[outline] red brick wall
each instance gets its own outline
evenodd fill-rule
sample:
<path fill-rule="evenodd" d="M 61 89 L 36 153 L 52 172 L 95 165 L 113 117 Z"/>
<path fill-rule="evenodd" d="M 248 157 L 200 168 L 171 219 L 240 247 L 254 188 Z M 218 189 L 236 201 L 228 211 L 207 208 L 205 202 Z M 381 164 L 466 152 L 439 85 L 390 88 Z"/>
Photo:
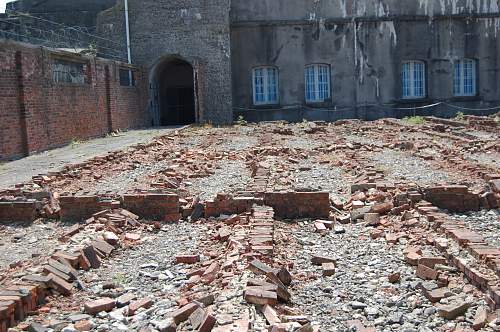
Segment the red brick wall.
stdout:
<path fill-rule="evenodd" d="M 82 140 L 106 135 L 110 130 L 139 128 L 149 125 L 151 121 L 147 112 L 147 76 L 140 68 L 134 68 L 137 86 L 131 87 L 120 86 L 119 75 L 119 68 L 126 65 L 112 61 L 80 56 L 19 43 L 0 41 L 0 129 L 0 159 L 9 159 L 64 145 L 74 140 Z M 88 83 L 82 84 L 58 83 L 53 81 L 52 67 L 55 59 L 85 63 Z"/>
<path fill-rule="evenodd" d="M 21 136 L 19 97 L 19 92 L 16 68 L 15 53 L 0 46 L 0 158 L 8 156 L 13 156 L 22 154 L 23 148 L 23 142 Z"/>

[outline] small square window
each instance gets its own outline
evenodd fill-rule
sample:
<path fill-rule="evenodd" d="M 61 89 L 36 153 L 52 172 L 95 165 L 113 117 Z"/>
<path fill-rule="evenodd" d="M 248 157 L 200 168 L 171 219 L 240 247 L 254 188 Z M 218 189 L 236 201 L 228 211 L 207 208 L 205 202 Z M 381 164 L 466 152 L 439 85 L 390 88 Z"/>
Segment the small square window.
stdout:
<path fill-rule="evenodd" d="M 61 83 L 82 84 L 88 83 L 86 72 L 86 65 L 82 63 L 66 61 L 64 60 L 55 60 L 53 64 L 53 71 L 52 69 L 53 77 L 53 81 L 57 83 Z"/>
<path fill-rule="evenodd" d="M 130 69 L 126 69 L 120 68 L 119 72 L 120 84 L 122 86 L 127 86 L 131 87 L 136 85 L 135 76 L 134 71 Z"/>

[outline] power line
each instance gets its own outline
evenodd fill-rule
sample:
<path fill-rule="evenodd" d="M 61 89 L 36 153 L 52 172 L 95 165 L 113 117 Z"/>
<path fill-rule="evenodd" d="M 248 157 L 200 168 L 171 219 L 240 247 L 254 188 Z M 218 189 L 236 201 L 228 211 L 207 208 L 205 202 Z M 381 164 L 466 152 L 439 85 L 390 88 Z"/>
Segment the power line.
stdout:
<path fill-rule="evenodd" d="M 21 23 L 12 22 L 2 19 L 0 19 L 1 22 L 7 22 L 5 23 L 16 25 L 22 28 L 31 29 L 29 30 L 39 31 L 40 33 L 45 32 L 52 35 L 59 36 L 63 38 L 67 38 L 69 40 L 75 41 L 79 43 L 83 43 L 83 40 L 79 39 L 72 38 L 68 36 L 62 35 L 52 30 L 47 30 L 39 28 L 36 28 L 25 25 L 19 24 Z M 120 50 L 100 45 L 97 47 L 100 49 L 105 49 L 118 52 L 119 53 L 123 52 L 123 50 Z M 0 29 L 0 31 L 6 31 L 1 29 Z M 48 39 L 44 39 L 48 41 L 50 40 Z M 76 47 L 71 47 L 74 48 Z"/>
<path fill-rule="evenodd" d="M 58 43 L 61 44 L 55 48 L 71 48 L 76 49 L 73 47 L 69 47 L 61 42 L 57 42 L 50 40 L 39 38 L 24 34 L 21 34 L 9 31 L 4 30 L 0 30 L 0 34 L 7 34 L 20 37 L 42 41 L 46 44 L 41 46 L 53 47 L 54 49 L 54 46 L 50 44 Z M 98 52 L 98 54 L 101 54 L 105 56 L 123 61 L 124 59 L 123 57 L 107 53 L 102 52 Z"/>
<path fill-rule="evenodd" d="M 15 22 L 8 21 L 0 18 L 0 22 L 3 22 L 21 27 L 21 28 L 31 30 L 39 33 L 39 37 L 36 37 L 31 34 L 21 34 L 13 33 L 10 31 L 0 29 L 0 32 L 4 32 L 12 35 L 16 35 L 20 37 L 42 41 L 49 46 L 54 46 L 51 44 L 56 44 L 58 48 L 64 47 L 65 48 L 72 48 L 76 50 L 78 48 L 75 46 L 81 46 L 84 41 L 80 39 L 73 38 L 70 36 L 63 35 L 53 30 L 48 30 L 37 28 L 32 27 Z M 123 53 L 123 50 L 119 50 L 114 48 L 107 47 L 102 45 L 97 46 L 99 52 L 98 53 L 118 59 L 125 60 L 125 57 L 121 55 L 111 54 L 100 51 L 102 49 L 110 51 L 118 54 Z M 57 36 L 69 40 L 76 42 L 77 45 L 73 45 L 69 43 L 59 40 L 51 39 L 46 36 Z M 46 37 L 41 39 L 40 36 Z M 88 39 L 87 42 L 91 42 Z"/>
<path fill-rule="evenodd" d="M 124 44 L 97 35 L 91 34 L 87 32 L 83 32 L 73 27 L 60 23 L 46 19 L 31 15 L 27 13 L 17 12 L 14 11 L 13 14 L 26 17 L 31 18 L 45 22 L 59 26 L 63 27 L 69 30 L 73 30 L 79 33 L 85 34 L 97 39 L 99 39 L 118 45 L 123 46 Z"/>

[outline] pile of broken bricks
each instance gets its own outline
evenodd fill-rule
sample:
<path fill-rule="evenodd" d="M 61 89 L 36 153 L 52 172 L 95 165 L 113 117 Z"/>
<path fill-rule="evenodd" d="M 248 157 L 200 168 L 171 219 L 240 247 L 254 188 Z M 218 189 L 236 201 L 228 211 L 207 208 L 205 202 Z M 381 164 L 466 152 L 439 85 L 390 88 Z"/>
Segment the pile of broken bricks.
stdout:
<path fill-rule="evenodd" d="M 63 242 L 71 242 L 71 238 L 92 223 L 93 231 L 103 231 L 101 235 L 96 237 L 86 245 L 76 245 L 72 250 L 62 251 L 57 251 L 46 260 L 44 265 L 30 268 L 30 274 L 24 273 L 15 274 L 22 277 L 7 281 L 8 287 L 0 289 L 0 332 L 5 332 L 22 320 L 29 314 L 45 304 L 47 299 L 60 295 L 69 296 L 77 289 L 83 289 L 83 285 L 79 278 L 78 270 L 87 270 L 100 268 L 102 260 L 110 256 L 118 246 L 133 243 L 141 238 L 137 233 L 125 233 L 125 229 L 134 229 L 140 227 L 138 217 L 125 210 L 107 210 L 98 213 L 88 220 L 86 225 L 76 224 L 58 238 Z M 38 324 L 33 323 L 41 332 L 46 330 Z M 31 271 L 39 271 L 33 275 Z M 88 311 L 96 310 L 89 307 Z"/>
<path fill-rule="evenodd" d="M 487 244 L 481 235 L 467 228 L 463 223 L 452 220 L 435 206 L 423 199 L 427 196 L 416 188 L 401 186 L 386 186 L 373 182 L 361 182 L 353 185 L 354 193 L 347 203 L 332 202 L 333 208 L 337 212 L 333 219 L 339 222 L 355 222 L 362 219 L 367 227 L 374 227 L 370 234 L 373 239 L 384 237 L 389 244 L 396 243 L 402 238 L 407 238 L 408 247 L 405 251 L 405 262 L 416 267 L 416 275 L 423 280 L 419 287 L 424 295 L 431 303 L 435 303 L 439 315 L 451 320 L 464 314 L 472 303 L 465 298 L 458 298 L 447 286 L 461 278 L 456 273 L 460 273 L 473 285 L 477 287 L 478 297 L 482 290 L 489 308 L 483 307 L 478 309 L 473 327 L 477 330 L 489 324 L 500 326 L 500 320 L 495 313 L 500 307 L 500 249 Z M 468 196 L 467 190 L 462 186 L 450 186 L 441 188 L 433 188 L 433 192 L 441 192 Z M 316 220 L 315 229 L 319 232 L 326 232 L 331 226 L 330 221 Z M 390 282 L 398 282 L 400 276 L 396 273 L 390 276 Z M 423 254 L 422 248 L 428 246 L 434 254 Z M 490 194 L 490 200 L 493 196 L 498 202 L 499 194 L 497 190 L 493 190 L 494 194 Z M 448 298 L 450 302 L 444 305 L 437 303 L 444 298 Z M 346 219 L 346 214 L 351 217 Z"/>

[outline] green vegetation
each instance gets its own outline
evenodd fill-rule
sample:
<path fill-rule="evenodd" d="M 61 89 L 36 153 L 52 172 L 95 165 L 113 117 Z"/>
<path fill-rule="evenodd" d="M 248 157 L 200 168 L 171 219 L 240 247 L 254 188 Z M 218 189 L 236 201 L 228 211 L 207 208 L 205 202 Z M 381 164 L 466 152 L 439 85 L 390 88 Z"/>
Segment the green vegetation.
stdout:
<path fill-rule="evenodd" d="M 247 122 L 244 117 L 243 115 L 240 115 L 235 122 L 236 125 L 243 126 L 247 124 Z"/>
<path fill-rule="evenodd" d="M 121 273 L 118 273 L 113 277 L 113 281 L 117 284 L 122 285 L 127 283 L 127 279 L 125 275 Z"/>
<path fill-rule="evenodd" d="M 406 117 L 402 120 L 405 122 L 410 123 L 408 124 L 419 125 L 425 123 L 425 118 L 421 116 L 414 116 L 410 117 Z"/>
<path fill-rule="evenodd" d="M 463 121 L 465 118 L 465 114 L 462 112 L 458 112 L 455 117 L 455 120 L 459 121 Z"/>
<path fill-rule="evenodd" d="M 83 142 L 77 139 L 72 139 L 70 143 L 71 148 L 75 148 Z"/>

